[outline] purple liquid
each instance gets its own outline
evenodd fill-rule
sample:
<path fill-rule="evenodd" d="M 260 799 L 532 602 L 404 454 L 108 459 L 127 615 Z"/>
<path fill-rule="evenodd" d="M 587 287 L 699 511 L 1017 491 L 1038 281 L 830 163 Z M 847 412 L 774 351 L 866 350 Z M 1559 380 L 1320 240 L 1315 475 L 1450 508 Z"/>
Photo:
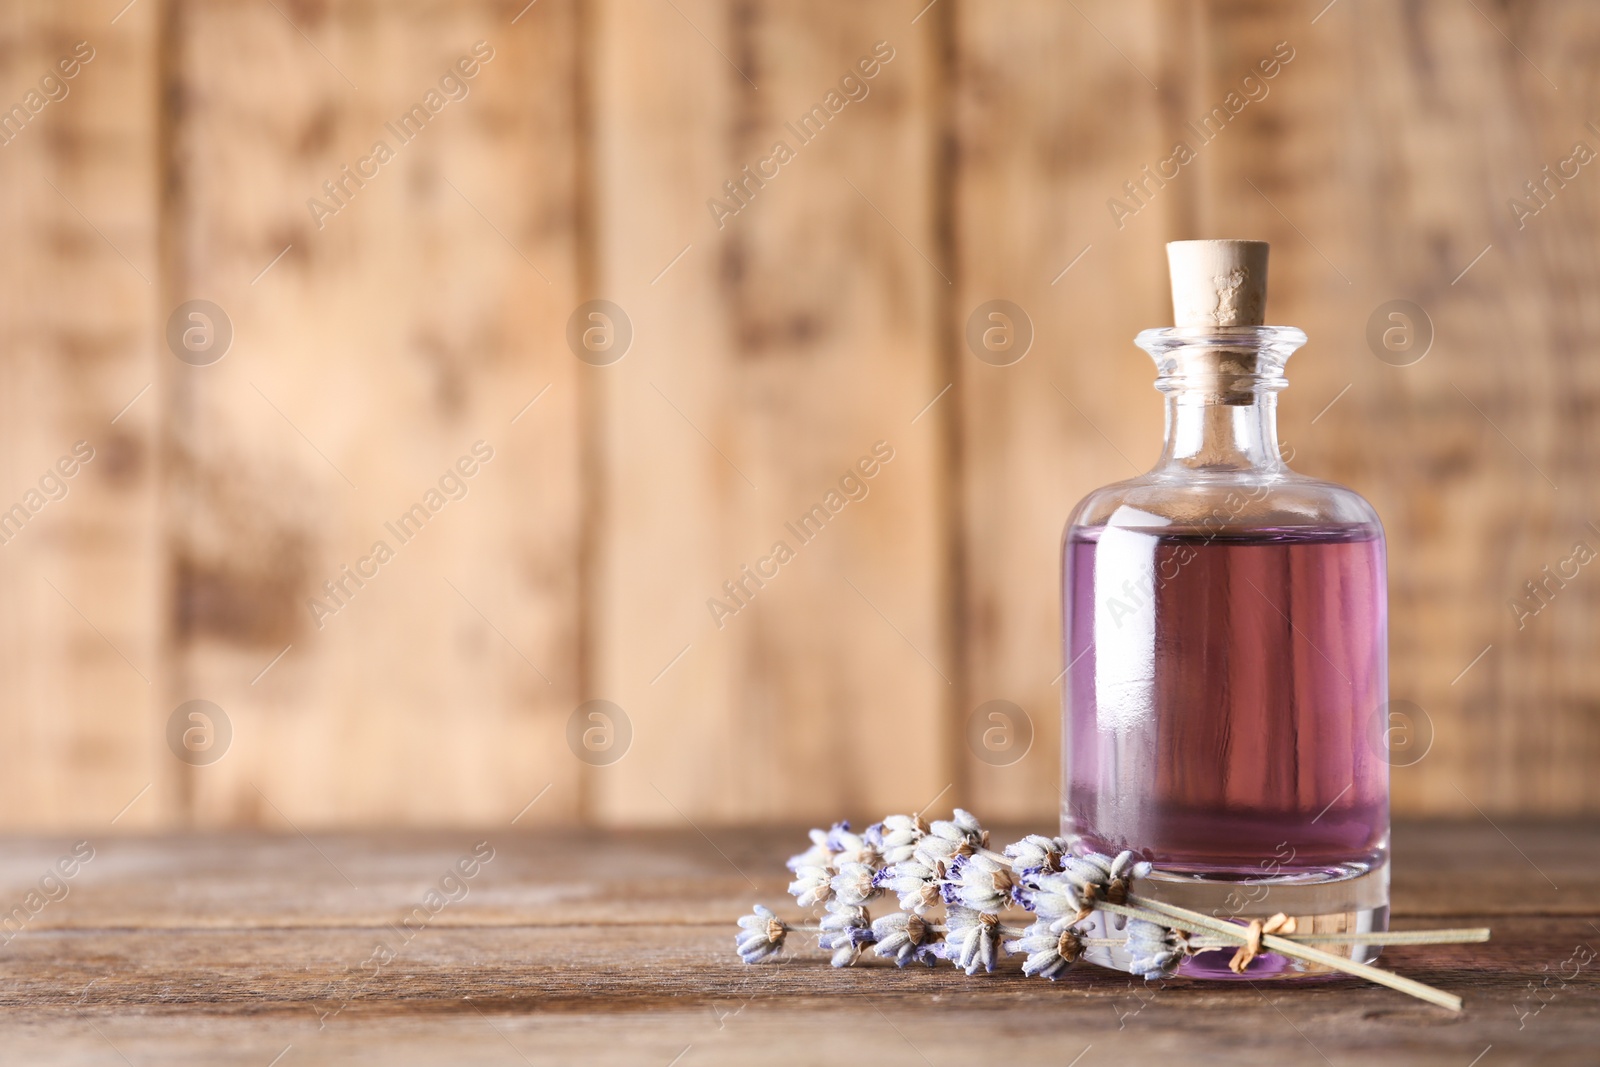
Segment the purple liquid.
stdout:
<path fill-rule="evenodd" d="M 1064 548 L 1065 628 L 1068 776 L 1064 826 L 1104 852 L 1133 847 L 1165 870 L 1230 879 L 1342 873 L 1378 865 L 1387 851 L 1388 771 L 1379 709 L 1387 699 L 1384 544 L 1375 525 L 1209 532 L 1182 527 L 1073 529 Z"/>

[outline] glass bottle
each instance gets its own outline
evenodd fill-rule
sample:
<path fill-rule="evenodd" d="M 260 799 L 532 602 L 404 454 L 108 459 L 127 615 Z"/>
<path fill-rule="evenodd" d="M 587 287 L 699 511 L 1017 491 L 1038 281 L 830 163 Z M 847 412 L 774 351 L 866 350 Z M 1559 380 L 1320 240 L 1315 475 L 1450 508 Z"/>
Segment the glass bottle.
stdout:
<path fill-rule="evenodd" d="M 1387 653 L 1385 544 L 1374 508 L 1350 489 L 1291 472 L 1277 437 L 1275 408 L 1286 359 L 1307 340 L 1299 328 L 1264 325 L 1266 245 L 1260 242 L 1199 241 L 1170 244 L 1176 327 L 1143 331 L 1135 342 L 1154 357 L 1166 403 L 1165 448 L 1151 472 L 1092 491 L 1073 511 L 1063 539 L 1063 832 L 1104 853 L 1132 849 L 1156 867 L 1139 891 L 1207 914 L 1244 921 L 1283 912 L 1296 918 L 1301 933 L 1386 930 L 1388 911 Z M 1268 952 L 1251 964 L 1243 978 L 1301 977 L 1319 970 Z M 1187 958 L 1180 974 L 1233 979 L 1226 965 L 1232 951 L 1209 951 Z M 1347 943 L 1323 946 L 1365 962 L 1377 958 L 1376 946 Z M 1092 961 L 1121 969 L 1120 951 L 1090 952 Z M 1115 937 L 1116 921 L 1096 912 L 1100 935 Z"/>

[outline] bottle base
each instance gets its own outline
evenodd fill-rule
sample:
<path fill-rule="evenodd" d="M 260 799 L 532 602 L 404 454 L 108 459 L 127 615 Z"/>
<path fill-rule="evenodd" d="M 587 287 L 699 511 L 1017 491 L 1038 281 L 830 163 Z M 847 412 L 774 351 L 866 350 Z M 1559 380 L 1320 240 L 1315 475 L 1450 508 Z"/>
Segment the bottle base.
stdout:
<path fill-rule="evenodd" d="M 1318 933 L 1352 935 L 1387 931 L 1389 915 L 1389 869 L 1386 855 L 1378 864 L 1349 864 L 1316 870 L 1244 879 L 1211 874 L 1199 875 L 1156 870 L 1136 884 L 1138 894 L 1242 925 L 1253 919 L 1266 919 L 1280 912 L 1295 918 L 1299 935 Z M 1338 970 L 1264 951 L 1238 975 L 1228 968 L 1234 949 L 1204 950 L 1182 960 L 1176 976 L 1215 980 L 1312 980 L 1337 976 Z M 1363 963 L 1376 961 L 1381 947 L 1355 939 L 1317 944 L 1324 951 Z M 1127 919 L 1098 911 L 1085 924 L 1089 937 L 1121 938 Z M 1087 950 L 1082 958 L 1091 964 L 1126 972 L 1129 959 L 1121 948 L 1101 947 Z"/>

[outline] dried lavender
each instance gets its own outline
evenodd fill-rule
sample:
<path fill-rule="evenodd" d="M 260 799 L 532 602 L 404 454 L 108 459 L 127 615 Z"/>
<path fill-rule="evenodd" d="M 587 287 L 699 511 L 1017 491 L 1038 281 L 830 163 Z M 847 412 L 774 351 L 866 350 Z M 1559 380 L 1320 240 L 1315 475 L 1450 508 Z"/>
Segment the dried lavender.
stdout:
<path fill-rule="evenodd" d="M 901 966 L 916 962 L 931 966 L 943 958 L 970 974 L 994 971 L 1003 952 L 1026 952 L 1025 973 L 1056 977 L 1082 954 L 1081 934 L 1072 925 L 1090 912 L 1086 902 L 1103 898 L 1124 899 L 1126 879 L 1144 872 L 1130 857 L 1072 856 L 1066 840 L 1033 834 L 997 853 L 989 850 L 989 834 L 973 814 L 957 808 L 951 819 L 927 822 L 917 815 L 891 815 L 857 835 L 846 822 L 810 831 L 810 848 L 787 861 L 795 877 L 787 888 L 801 907 L 826 909 L 817 927 L 785 925 L 764 908 L 740 920 L 739 955 L 751 963 L 776 953 L 790 930 L 814 932 L 834 967 L 854 965 L 866 949 Z M 1020 908 L 1039 911 L 1039 921 L 1026 930 L 1004 927 L 1001 913 Z M 900 908 L 873 919 L 867 905 L 892 893 Z"/>
<path fill-rule="evenodd" d="M 866 908 L 833 903 L 820 923 L 819 948 L 832 953 L 831 962 L 833 967 L 842 967 L 854 964 L 863 948 L 877 942 L 877 936 Z"/>
<path fill-rule="evenodd" d="M 876 939 L 874 951 L 877 955 L 893 959 L 897 965 L 903 967 L 910 962 L 921 962 L 932 968 L 939 955 L 936 945 L 937 931 L 918 915 L 898 912 L 873 921 L 871 929 Z"/>
<path fill-rule="evenodd" d="M 775 953 L 782 948 L 789 927 L 767 908 L 757 903 L 752 914 L 740 918 L 737 923 L 742 932 L 736 937 L 736 950 L 745 963 L 755 963 Z"/>
<path fill-rule="evenodd" d="M 897 895 L 902 910 L 925 916 L 942 905 L 943 901 L 939 888 L 938 872 L 914 860 L 908 860 L 890 866 L 879 872 L 875 879 L 879 886 Z"/>
<path fill-rule="evenodd" d="M 1173 973 L 1187 951 L 1186 939 L 1177 931 L 1146 920 L 1134 919 L 1128 922 L 1126 928 L 1127 939 L 1126 946 L 1130 958 L 1129 972 L 1151 980 L 1167 977 Z"/>
<path fill-rule="evenodd" d="M 980 968 L 986 972 L 994 972 L 1001 928 L 998 914 L 982 912 L 968 907 L 956 906 L 949 909 L 944 943 L 940 954 L 970 975 L 976 974 Z"/>
<path fill-rule="evenodd" d="M 1080 934 L 1069 925 L 1064 926 L 1041 919 L 1029 926 L 1018 939 L 1004 943 L 1007 953 L 1026 953 L 1027 957 L 1023 964 L 1023 973 L 1030 977 L 1037 975 L 1055 980 L 1083 954 L 1084 944 Z"/>
<path fill-rule="evenodd" d="M 954 900 L 962 907 L 982 912 L 997 912 L 1013 904 L 1012 892 L 1018 885 L 1018 880 L 1008 860 L 994 858 L 986 853 L 969 857 L 958 857 L 951 868 Z"/>
<path fill-rule="evenodd" d="M 1024 876 L 1037 873 L 1060 871 L 1063 856 L 1068 852 L 1069 843 L 1063 838 L 1054 838 L 1033 834 L 1005 847 L 1003 855 L 1012 861 L 1012 866 L 1017 873 Z"/>
<path fill-rule="evenodd" d="M 834 876 L 831 867 L 818 865 L 806 864 L 793 867 L 796 878 L 789 884 L 788 891 L 802 908 L 825 904 L 832 899 L 833 893 L 832 881 Z"/>
<path fill-rule="evenodd" d="M 866 863 L 853 861 L 844 863 L 831 881 L 832 893 L 842 904 L 854 906 L 864 905 L 881 894 L 882 890 L 874 882 L 879 870 Z"/>
<path fill-rule="evenodd" d="M 933 821 L 928 832 L 919 839 L 913 850 L 913 857 L 924 866 L 937 870 L 947 865 L 957 856 L 969 856 L 987 843 L 988 835 L 979 825 L 975 817 L 960 809 L 956 809 L 953 821 Z"/>
<path fill-rule="evenodd" d="M 868 829 L 868 835 L 874 839 L 885 864 L 891 865 L 911 860 L 917 844 L 928 831 L 928 825 L 918 816 L 892 815 Z"/>
<path fill-rule="evenodd" d="M 801 868 L 808 867 L 826 868 L 832 864 L 833 852 L 828 845 L 828 832 L 820 829 L 811 829 L 809 833 L 811 844 L 807 851 L 790 857 L 785 864 L 793 872 L 798 873 Z"/>
<path fill-rule="evenodd" d="M 901 966 L 947 960 L 970 975 L 996 971 L 1002 953 L 1023 955 L 1022 973 L 1057 980 L 1091 947 L 1115 946 L 1125 951 L 1130 972 L 1150 980 L 1172 976 L 1189 953 L 1222 947 L 1247 947 L 1235 960 L 1242 971 L 1258 951 L 1269 950 L 1366 978 L 1459 1011 L 1460 999 L 1411 980 L 1313 948 L 1309 942 L 1339 943 L 1344 934 L 1295 934 L 1292 920 L 1280 916 L 1244 927 L 1136 894 L 1133 885 L 1153 868 L 1127 850 L 1114 857 L 1093 852 L 1068 839 L 1032 834 L 996 852 L 989 849 L 989 834 L 971 813 L 957 809 L 950 820 L 923 821 L 919 815 L 892 815 L 856 834 L 846 821 L 810 831 L 810 848 L 787 861 L 794 878 L 788 888 L 801 907 L 825 909 L 817 926 L 786 923 L 762 905 L 740 919 L 736 948 L 744 962 L 755 963 L 780 952 L 790 931 L 814 933 L 835 968 L 857 964 L 866 949 Z M 1454 943 L 1488 940 L 1487 929 L 1362 934 L 1368 943 Z M 1079 926 L 1098 910 L 1111 914 L 1125 938 L 1091 937 Z M 1034 920 L 1024 928 L 1005 926 L 1005 912 L 1031 911 Z M 892 894 L 899 908 L 874 918 L 868 908 Z"/>

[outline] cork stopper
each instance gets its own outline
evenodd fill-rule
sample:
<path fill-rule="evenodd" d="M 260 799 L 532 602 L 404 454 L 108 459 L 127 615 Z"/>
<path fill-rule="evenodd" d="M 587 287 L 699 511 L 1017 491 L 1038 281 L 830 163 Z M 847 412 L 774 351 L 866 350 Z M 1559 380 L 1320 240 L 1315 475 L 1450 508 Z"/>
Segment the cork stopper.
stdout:
<path fill-rule="evenodd" d="M 1175 327 L 1196 327 L 1254 326 L 1263 324 L 1266 295 L 1268 244 L 1262 241 L 1244 240 L 1190 240 L 1167 243 Z"/>

